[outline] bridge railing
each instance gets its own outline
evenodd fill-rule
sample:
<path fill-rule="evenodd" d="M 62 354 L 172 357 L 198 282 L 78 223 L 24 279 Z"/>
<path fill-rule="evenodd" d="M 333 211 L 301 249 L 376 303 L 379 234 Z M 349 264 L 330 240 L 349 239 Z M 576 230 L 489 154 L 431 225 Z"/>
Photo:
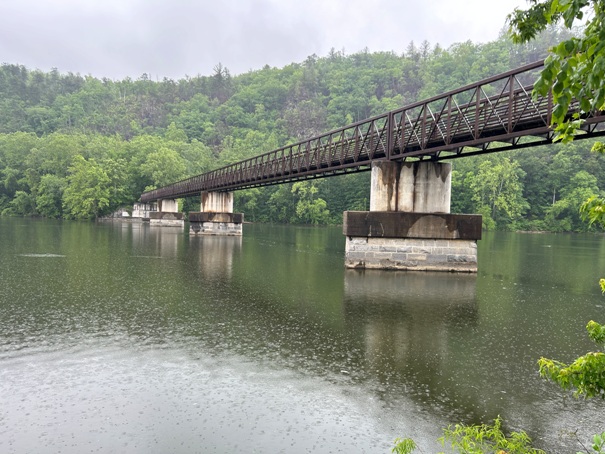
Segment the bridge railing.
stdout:
<path fill-rule="evenodd" d="M 274 184 L 365 169 L 374 161 L 385 160 L 430 159 L 437 160 L 524 146 L 520 139 L 525 136 L 537 136 L 548 142 L 551 137 L 550 125 L 552 105 L 551 97 L 532 99 L 532 86 L 544 64 L 540 61 L 380 115 L 218 169 L 186 179 L 165 187 L 141 195 L 142 202 L 164 198 L 181 197 L 207 191 L 222 191 Z M 578 107 L 573 103 L 570 112 Z"/>
<path fill-rule="evenodd" d="M 511 142 L 514 138 L 534 134 L 544 134 L 549 130 L 550 118 L 550 98 L 532 99 L 533 82 L 537 77 L 544 62 L 537 62 L 455 90 L 433 98 L 413 104 L 391 112 L 395 128 L 391 158 L 429 157 L 433 159 L 443 159 L 461 154 L 467 147 L 484 149 L 495 142 Z"/>

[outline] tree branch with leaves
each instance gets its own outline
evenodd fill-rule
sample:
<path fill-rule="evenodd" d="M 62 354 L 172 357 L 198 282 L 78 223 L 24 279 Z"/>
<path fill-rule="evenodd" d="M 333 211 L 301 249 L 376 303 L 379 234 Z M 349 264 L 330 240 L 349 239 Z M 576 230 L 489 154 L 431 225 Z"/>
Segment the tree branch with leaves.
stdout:
<path fill-rule="evenodd" d="M 555 140 L 571 141 L 582 125 L 582 114 L 605 109 L 605 86 L 603 82 L 605 75 L 605 0 L 529 0 L 530 7 L 526 10 L 516 9 L 508 17 L 511 38 L 517 43 L 525 43 L 532 40 L 550 25 L 562 23 L 564 27 L 571 30 L 579 24 L 581 32 L 551 48 L 540 76 L 534 86 L 534 95 L 547 96 L 552 89 L 553 103 L 552 124 L 556 132 Z M 569 110 L 574 100 L 578 100 L 580 112 L 568 115 Z"/>

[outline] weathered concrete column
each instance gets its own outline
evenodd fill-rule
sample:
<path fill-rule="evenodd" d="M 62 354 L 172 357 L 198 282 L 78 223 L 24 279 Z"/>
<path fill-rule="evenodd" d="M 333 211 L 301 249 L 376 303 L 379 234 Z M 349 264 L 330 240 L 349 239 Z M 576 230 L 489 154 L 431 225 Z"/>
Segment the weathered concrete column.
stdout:
<path fill-rule="evenodd" d="M 380 162 L 372 164 L 370 212 L 345 212 L 343 230 L 346 237 L 345 266 L 349 268 L 392 269 L 434 271 L 477 272 L 477 240 L 481 238 L 481 216 L 450 214 L 451 184 L 451 164 L 428 161 L 419 161 L 414 163 Z"/>
<path fill-rule="evenodd" d="M 161 199 L 157 201 L 158 212 L 174 213 L 178 213 L 178 201 L 175 199 Z"/>
<path fill-rule="evenodd" d="M 232 192 L 202 192 L 201 197 L 201 212 L 224 213 L 233 213 L 233 208 L 234 198 Z"/>
<path fill-rule="evenodd" d="M 149 214 L 152 210 L 153 203 L 142 203 L 138 202 L 133 204 L 132 215 L 130 216 L 134 219 L 146 220 L 149 221 Z M 153 209 L 155 209 L 154 205 Z"/>
<path fill-rule="evenodd" d="M 428 162 L 405 163 L 401 165 L 398 184 L 398 205 L 396 211 L 422 213 L 449 213 L 451 200 L 451 163 Z"/>
<path fill-rule="evenodd" d="M 184 227 L 184 218 L 183 213 L 178 213 L 178 201 L 175 199 L 161 199 L 157 201 L 157 211 L 153 211 L 149 212 L 150 225 L 157 226 Z"/>
<path fill-rule="evenodd" d="M 370 211 L 391 211 L 437 213 L 449 213 L 451 196 L 451 164 L 425 161 L 412 163 L 404 163 L 385 161 L 372 164 L 370 204 Z"/>
<path fill-rule="evenodd" d="M 190 230 L 190 235 L 209 235 L 238 236 L 242 236 L 243 218 L 243 213 L 233 213 L 233 192 L 203 192 L 201 195 L 201 212 L 189 212 Z"/>

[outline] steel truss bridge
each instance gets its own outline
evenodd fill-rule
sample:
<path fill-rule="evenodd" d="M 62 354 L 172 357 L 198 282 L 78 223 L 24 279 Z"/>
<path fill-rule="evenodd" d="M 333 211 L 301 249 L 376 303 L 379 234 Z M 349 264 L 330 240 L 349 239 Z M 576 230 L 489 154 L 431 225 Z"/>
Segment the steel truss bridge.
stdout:
<path fill-rule="evenodd" d="M 282 183 L 299 180 L 332 176 L 349 172 L 369 170 L 373 161 L 444 160 L 486 153 L 523 148 L 551 143 L 554 134 L 550 127 L 553 104 L 551 96 L 532 98 L 533 84 L 543 66 L 540 61 L 386 113 L 257 156 L 144 193 L 141 197 L 142 202 L 196 195 L 204 191 L 227 191 Z M 589 138 L 605 135 L 605 112 L 597 111 L 583 115 L 583 133 L 576 138 Z M 569 115 L 579 110 L 578 102 L 572 102 Z"/>

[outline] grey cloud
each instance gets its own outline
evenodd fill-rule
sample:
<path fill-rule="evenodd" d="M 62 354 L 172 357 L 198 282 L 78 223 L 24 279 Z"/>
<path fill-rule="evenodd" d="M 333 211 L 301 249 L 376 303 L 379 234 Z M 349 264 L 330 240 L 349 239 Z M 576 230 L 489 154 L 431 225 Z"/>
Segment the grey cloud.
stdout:
<path fill-rule="evenodd" d="M 177 79 L 186 75 L 209 74 L 219 61 L 235 74 L 269 65 L 279 66 L 302 61 L 310 54 L 326 55 L 331 47 L 351 53 L 367 47 L 371 50 L 393 50 L 401 53 L 412 39 L 417 43 L 427 39 L 433 43 L 439 42 L 446 47 L 452 43 L 477 38 L 468 36 L 469 26 L 437 23 L 434 8 L 445 0 L 438 0 L 434 3 L 387 0 L 207 0 L 196 1 L 185 0 L 15 0 L 0 2 L 0 61 L 45 70 L 56 67 L 62 72 L 76 72 L 117 79 L 127 77 L 138 78 L 143 72 L 160 79 L 166 77 Z M 493 18 L 494 38 L 504 22 L 504 17 Z M 447 0 L 459 3 L 461 8 L 476 0 Z M 467 16 L 474 14 L 476 8 L 468 6 Z M 511 3 L 510 12 L 517 0 L 501 0 Z M 462 18 L 472 22 L 474 17 Z"/>

